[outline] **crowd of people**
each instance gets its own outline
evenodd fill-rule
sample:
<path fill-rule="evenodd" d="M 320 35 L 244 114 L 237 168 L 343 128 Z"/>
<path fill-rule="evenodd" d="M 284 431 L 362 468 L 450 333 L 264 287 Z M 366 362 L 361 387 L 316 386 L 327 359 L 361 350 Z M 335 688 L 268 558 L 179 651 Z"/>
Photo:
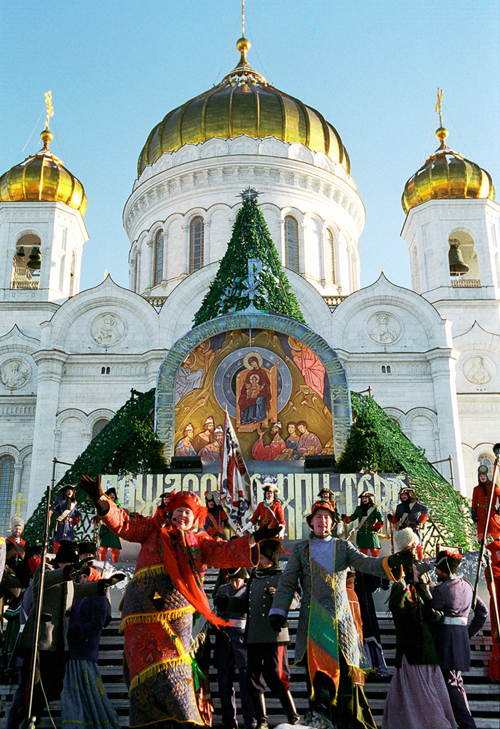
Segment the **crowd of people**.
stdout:
<path fill-rule="evenodd" d="M 103 493 L 99 479 L 81 477 L 80 486 L 95 503 L 101 547 L 86 542 L 76 546 L 74 528 L 79 517 L 74 488 L 65 486 L 54 505 L 54 554 L 46 564 L 32 714 L 38 720 L 52 700 L 60 698 L 62 725 L 66 729 L 87 726 L 116 729 L 120 722 L 106 695 L 97 662 L 102 630 L 111 618 L 108 588 L 126 576 L 103 568 L 108 548 L 113 562 L 118 562 L 121 539 L 141 544 L 133 576 L 128 582 L 121 605 L 120 631 L 124 636 L 124 675 L 129 693 L 131 729 L 170 729 L 211 724 L 213 711 L 206 671 L 212 665 L 217 673 L 223 729 L 238 729 L 238 714 L 242 713 L 244 729 L 269 729 L 266 695 L 278 700 L 289 724 L 325 729 L 376 729 L 363 684 L 368 673 L 387 681 L 389 674 L 382 648 L 373 595 L 380 586 L 385 588 L 396 631 L 395 667 L 385 702 L 382 729 L 459 729 L 475 727 L 460 674 L 470 668 L 470 640 L 482 627 L 489 611 L 479 596 L 472 606 L 473 590 L 468 581 L 456 575 L 462 559 L 459 549 L 442 548 L 434 560 L 423 559 L 421 526 L 429 516 L 429 509 L 417 499 L 413 489 L 402 489 L 396 512 L 385 517 L 392 535 L 392 554 L 380 557 L 380 535 L 385 519 L 371 492 L 363 491 L 352 515 L 339 514 L 332 490 L 322 488 L 306 517 L 310 536 L 293 544 L 291 554 L 282 547 L 287 525 L 276 485 L 268 482 L 252 520 L 254 532 L 231 536 L 226 515 L 214 493 L 206 492 L 204 504 L 196 494 L 182 491 L 162 494 L 153 517 L 141 517 L 120 507 L 114 488 Z M 17 729 L 25 717 L 27 689 L 32 675 L 35 618 L 41 577 L 41 545 L 27 547 L 22 537 L 23 521 L 16 519 L 7 542 L 6 565 L 1 594 L 7 608 L 1 667 L 4 677 L 19 679 L 8 717 L 7 729 Z M 291 689 L 288 651 L 291 640 L 288 619 L 293 610 L 299 610 L 294 649 L 295 664 L 304 668 L 309 706 L 301 718 Z M 488 546 L 500 592 L 500 532 L 496 534 L 496 510 L 488 527 L 480 516 L 480 493 L 474 502 L 479 526 L 492 538 Z M 220 569 L 211 604 L 202 586 L 206 567 Z M 498 647 L 491 655 L 490 677 L 498 679 Z M 492 485 L 480 470 L 478 487 L 487 495 Z M 240 706 L 236 701 L 236 669 L 239 682 Z M 213 635 L 214 653 L 206 655 Z M 347 535 L 348 524 L 358 526 Z"/>

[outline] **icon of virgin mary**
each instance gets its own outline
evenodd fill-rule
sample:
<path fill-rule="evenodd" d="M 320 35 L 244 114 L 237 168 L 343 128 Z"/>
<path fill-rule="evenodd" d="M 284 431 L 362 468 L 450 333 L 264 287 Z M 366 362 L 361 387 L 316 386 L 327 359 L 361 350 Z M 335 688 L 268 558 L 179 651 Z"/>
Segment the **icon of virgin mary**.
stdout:
<path fill-rule="evenodd" d="M 277 371 L 279 360 L 269 369 L 264 368 L 262 356 L 257 352 L 250 352 L 244 357 L 243 362 L 245 369 L 240 372 L 237 377 L 237 429 L 241 432 L 249 432 L 258 429 L 260 425 L 267 428 L 269 421 L 276 422 L 277 416 Z"/>

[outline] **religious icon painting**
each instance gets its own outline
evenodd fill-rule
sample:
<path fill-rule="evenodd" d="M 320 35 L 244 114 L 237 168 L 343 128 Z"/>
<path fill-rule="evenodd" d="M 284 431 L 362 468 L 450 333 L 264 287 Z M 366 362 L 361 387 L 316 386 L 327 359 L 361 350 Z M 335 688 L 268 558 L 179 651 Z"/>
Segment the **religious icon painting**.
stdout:
<path fill-rule="evenodd" d="M 240 329 L 219 334 L 199 345 L 188 354 L 178 371 L 175 387 L 175 455 L 199 455 L 204 463 L 220 461 L 225 409 L 231 418 L 246 460 L 301 460 L 307 455 L 332 453 L 332 418 L 329 382 L 322 362 L 303 342 L 281 333 L 269 330 L 248 330 Z"/>

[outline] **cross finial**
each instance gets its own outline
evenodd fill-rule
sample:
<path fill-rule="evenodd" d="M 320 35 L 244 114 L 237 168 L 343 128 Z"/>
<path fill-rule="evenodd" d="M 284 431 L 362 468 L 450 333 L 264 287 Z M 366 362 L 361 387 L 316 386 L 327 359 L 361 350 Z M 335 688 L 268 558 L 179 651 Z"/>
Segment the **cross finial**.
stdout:
<path fill-rule="evenodd" d="M 438 87 L 437 92 L 437 101 L 435 109 L 436 113 L 438 113 L 441 127 L 443 126 L 442 113 L 442 106 L 443 90 Z"/>
<path fill-rule="evenodd" d="M 15 516 L 18 517 L 20 516 L 20 505 L 28 502 L 24 499 L 22 499 L 22 494 L 18 492 L 17 499 L 11 501 L 12 505 L 16 505 L 16 509 Z"/>
<path fill-rule="evenodd" d="M 245 0 L 242 0 L 242 37 L 245 37 Z"/>
<path fill-rule="evenodd" d="M 48 131 L 49 127 L 49 123 L 50 117 L 54 116 L 54 112 L 52 104 L 52 95 L 50 90 L 44 94 L 47 108 L 46 117 L 46 123 L 45 127 Z"/>

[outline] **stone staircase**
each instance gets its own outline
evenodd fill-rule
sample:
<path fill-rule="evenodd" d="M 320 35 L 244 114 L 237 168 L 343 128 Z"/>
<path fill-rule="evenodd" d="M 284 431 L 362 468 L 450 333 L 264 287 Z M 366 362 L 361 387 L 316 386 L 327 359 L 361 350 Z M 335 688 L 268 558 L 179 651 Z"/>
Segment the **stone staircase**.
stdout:
<path fill-rule="evenodd" d="M 464 676 L 468 698 L 478 729 L 499 729 L 500 703 L 500 684 L 490 682 L 488 678 L 488 665 L 492 642 L 489 622 L 477 637 L 471 642 L 471 671 Z M 128 727 L 128 703 L 127 692 L 122 675 L 122 656 L 123 638 L 117 633 L 119 621 L 116 616 L 103 632 L 99 660 L 99 667 L 108 693 L 119 716 L 122 728 Z M 385 697 L 388 691 L 389 679 L 385 681 L 368 677 L 365 689 L 376 724 L 380 727 Z M 395 658 L 395 633 L 393 623 L 387 613 L 379 613 L 379 620 L 385 657 L 390 671 L 392 674 Z M 296 702 L 299 713 L 303 714 L 308 706 L 305 678 L 302 669 L 292 668 L 291 690 Z M 4 728 L 6 721 L 5 717 L 16 685 L 0 685 L 0 729 Z M 214 727 L 221 726 L 220 705 L 216 673 L 213 668 L 210 673 L 212 700 L 215 706 Z M 278 700 L 267 697 L 267 703 L 271 727 L 285 721 Z M 298 611 L 290 614 L 290 628 L 292 643 L 289 650 L 290 660 L 292 660 L 294 639 L 297 627 Z M 51 708 L 56 727 L 61 727 L 59 704 L 54 702 Z M 214 571 L 206 577 L 206 588 L 209 593 L 216 577 Z M 48 729 L 51 725 L 47 716 L 40 724 L 41 729 Z M 240 728 L 244 724 L 240 718 Z M 238 702 L 239 692 L 236 684 Z"/>

